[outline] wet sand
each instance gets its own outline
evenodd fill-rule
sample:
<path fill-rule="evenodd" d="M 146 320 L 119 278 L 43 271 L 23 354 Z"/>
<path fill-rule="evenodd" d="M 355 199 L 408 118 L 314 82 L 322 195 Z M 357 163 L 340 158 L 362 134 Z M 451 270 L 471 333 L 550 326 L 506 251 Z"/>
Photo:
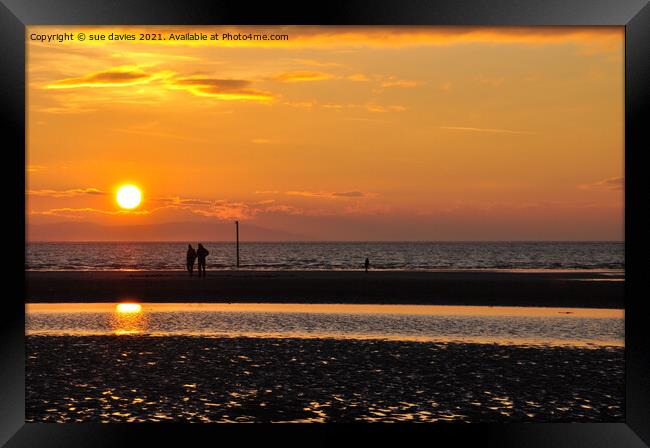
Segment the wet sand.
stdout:
<path fill-rule="evenodd" d="M 123 300 L 166 302 L 252 302 L 283 303 L 343 303 L 528 306 L 608 308 L 623 308 L 625 282 L 623 274 L 614 275 L 596 272 L 517 272 L 499 271 L 417 272 L 383 271 L 368 272 L 342 271 L 233 271 L 208 272 L 207 278 L 191 278 L 184 272 L 123 271 L 119 272 L 31 272 L 26 272 L 26 296 L 28 302 L 95 302 Z"/>
<path fill-rule="evenodd" d="M 450 344 L 370 340 L 226 338 L 117 336 L 73 337 L 31 336 L 26 338 L 26 417 L 28 422 L 129 422 L 152 421 L 215 422 L 259 422 L 446 421 L 499 422 L 507 421 L 624 422 L 624 353 L 622 348 L 527 347 L 486 344 Z"/>

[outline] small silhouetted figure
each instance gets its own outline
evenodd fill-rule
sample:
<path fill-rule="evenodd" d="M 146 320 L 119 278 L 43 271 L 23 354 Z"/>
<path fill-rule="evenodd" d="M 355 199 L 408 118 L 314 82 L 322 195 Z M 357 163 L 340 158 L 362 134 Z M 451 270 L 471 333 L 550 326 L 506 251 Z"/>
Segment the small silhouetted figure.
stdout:
<path fill-rule="evenodd" d="M 187 269 L 189 273 L 190 276 L 193 276 L 193 274 L 195 259 L 197 258 L 197 254 L 194 248 L 190 245 L 188 245 L 187 256 Z"/>
<path fill-rule="evenodd" d="M 202 244 L 199 243 L 198 246 L 197 252 L 196 252 L 198 260 L 198 267 L 199 277 L 203 276 L 204 278 L 206 275 L 206 258 L 209 253 L 209 251 L 204 248 Z"/>
<path fill-rule="evenodd" d="M 366 272 L 368 272 L 370 263 L 369 258 L 366 258 L 364 263 L 365 271 Z"/>

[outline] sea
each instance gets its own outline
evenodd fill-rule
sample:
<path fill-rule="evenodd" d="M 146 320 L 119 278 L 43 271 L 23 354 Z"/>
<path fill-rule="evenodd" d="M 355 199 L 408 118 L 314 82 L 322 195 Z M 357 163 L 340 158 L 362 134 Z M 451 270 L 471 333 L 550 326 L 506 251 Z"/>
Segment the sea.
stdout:
<path fill-rule="evenodd" d="M 140 303 L 116 297 L 114 303 L 95 303 L 80 296 L 79 303 L 26 303 L 25 419 L 29 422 L 245 422 L 452 421 L 485 422 L 535 421 L 540 422 L 624 422 L 624 373 L 625 317 L 622 309 L 346 304 L 234 303 L 192 303 L 192 297 L 182 297 L 184 303 Z M 240 247 L 240 270 L 361 270 L 366 256 L 374 270 L 434 271 L 439 270 L 563 270 L 624 271 L 624 242 L 241 242 Z M 36 271 L 183 271 L 187 242 L 133 243 L 96 243 L 29 243 L 26 247 L 26 269 Z M 236 270 L 236 245 L 231 242 L 202 242 L 209 251 L 208 270 Z"/>
<path fill-rule="evenodd" d="M 25 417 L 28 422 L 401 422 L 619 422 L 624 421 L 624 310 L 554 308 L 381 305 L 132 303 L 102 303 L 26 304 Z"/>
<path fill-rule="evenodd" d="M 424 271 L 439 270 L 625 270 L 624 242 L 241 242 L 239 248 L 240 269 L 259 270 L 361 270 L 367 256 L 372 270 Z M 185 269 L 187 242 L 79 242 L 71 243 L 31 242 L 26 245 L 26 270 L 37 271 L 112 271 L 116 270 L 175 271 Z M 237 268 L 237 255 L 235 242 L 202 242 L 210 253 L 207 259 L 208 269 L 228 270 Z"/>
<path fill-rule="evenodd" d="M 624 345 L 624 310 L 562 308 L 399 305 L 220 303 L 209 304 L 197 303 L 93 303 L 27 304 L 26 325 L 27 334 L 31 336 L 105 336 L 114 335 L 220 337 L 294 338 L 372 339 L 447 343 L 451 342 L 531 346 L 620 347 Z"/>

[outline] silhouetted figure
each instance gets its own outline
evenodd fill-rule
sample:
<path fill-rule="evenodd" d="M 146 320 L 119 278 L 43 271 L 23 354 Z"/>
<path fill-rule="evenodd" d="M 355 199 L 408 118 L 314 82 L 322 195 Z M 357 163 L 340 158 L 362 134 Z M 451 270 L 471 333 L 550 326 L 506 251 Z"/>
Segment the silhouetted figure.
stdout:
<path fill-rule="evenodd" d="M 364 264 L 365 268 L 365 272 L 368 272 L 370 263 L 369 258 L 366 258 Z"/>
<path fill-rule="evenodd" d="M 199 277 L 203 276 L 204 278 L 206 275 L 206 258 L 209 253 L 203 246 L 203 245 L 199 243 L 198 246 L 197 252 L 196 252 L 198 260 L 198 269 Z"/>
<path fill-rule="evenodd" d="M 187 269 L 189 273 L 190 276 L 193 276 L 194 264 L 197 257 L 197 254 L 194 248 L 190 245 L 188 245 L 187 256 Z"/>

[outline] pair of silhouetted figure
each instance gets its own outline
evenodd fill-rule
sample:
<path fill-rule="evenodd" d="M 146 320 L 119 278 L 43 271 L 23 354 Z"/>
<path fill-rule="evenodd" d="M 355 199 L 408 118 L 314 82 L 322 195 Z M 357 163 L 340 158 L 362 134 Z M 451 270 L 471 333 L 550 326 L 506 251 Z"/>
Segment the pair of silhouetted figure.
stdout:
<path fill-rule="evenodd" d="M 206 277 L 206 258 L 209 253 L 203 246 L 200 242 L 198 245 L 198 249 L 196 250 L 190 245 L 188 245 L 187 256 L 187 269 L 190 275 L 193 276 L 194 266 L 194 261 L 198 258 L 198 277 Z"/>

